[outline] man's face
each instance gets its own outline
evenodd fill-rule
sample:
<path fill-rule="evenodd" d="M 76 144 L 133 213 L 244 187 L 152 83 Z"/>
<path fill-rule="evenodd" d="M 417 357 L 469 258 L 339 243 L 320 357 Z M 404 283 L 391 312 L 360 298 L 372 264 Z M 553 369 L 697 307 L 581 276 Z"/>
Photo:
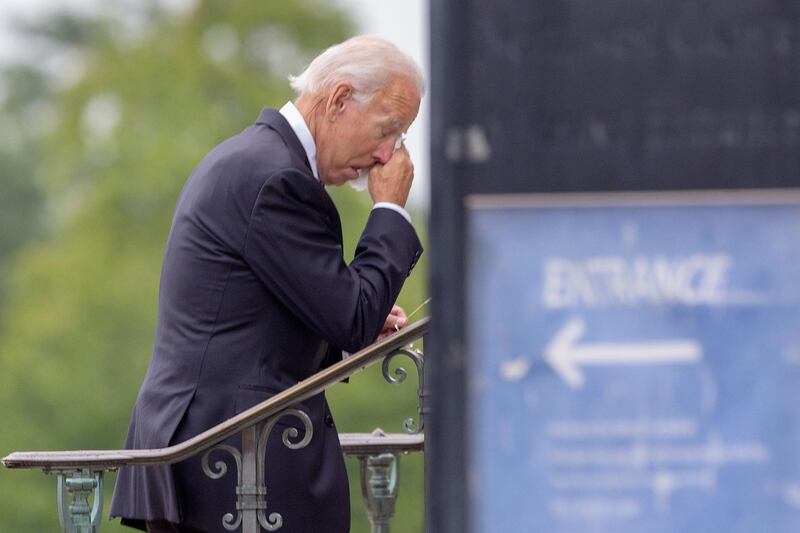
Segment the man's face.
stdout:
<path fill-rule="evenodd" d="M 326 112 L 325 128 L 321 130 L 317 140 L 317 165 L 322 182 L 327 185 L 339 185 L 357 178 L 359 169 L 367 169 L 378 163 L 384 164 L 391 158 L 397 138 L 406 131 L 416 117 L 420 102 L 419 92 L 413 82 L 405 77 L 395 77 L 366 104 L 359 104 L 352 99 L 352 91 L 348 92 L 348 86 L 337 86 L 329 100 Z"/>

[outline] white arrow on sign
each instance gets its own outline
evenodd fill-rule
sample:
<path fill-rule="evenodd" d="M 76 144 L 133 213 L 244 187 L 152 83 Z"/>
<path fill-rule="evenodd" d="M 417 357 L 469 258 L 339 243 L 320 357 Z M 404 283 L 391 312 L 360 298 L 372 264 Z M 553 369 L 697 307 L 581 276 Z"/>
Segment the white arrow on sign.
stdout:
<path fill-rule="evenodd" d="M 702 359 L 702 349 L 698 342 L 690 340 L 664 340 L 634 343 L 610 343 L 576 344 L 585 331 L 585 322 L 580 319 L 572 319 L 560 330 L 545 349 L 544 358 L 558 375 L 573 388 L 581 388 L 585 381 L 580 366 L 635 365 L 672 364 L 694 363 Z"/>

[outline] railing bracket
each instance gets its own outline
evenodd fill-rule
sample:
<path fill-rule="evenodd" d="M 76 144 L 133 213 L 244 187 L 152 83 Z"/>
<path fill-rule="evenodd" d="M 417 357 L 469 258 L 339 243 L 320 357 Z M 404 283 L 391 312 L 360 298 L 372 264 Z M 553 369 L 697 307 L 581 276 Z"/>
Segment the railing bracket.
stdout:
<path fill-rule="evenodd" d="M 393 453 L 383 453 L 378 455 L 371 455 L 359 456 L 362 494 L 370 523 L 372 533 L 389 533 L 390 523 L 394 515 L 398 490 L 398 472 L 399 456 Z"/>
<path fill-rule="evenodd" d="M 75 468 L 77 469 L 53 470 L 47 470 L 48 474 L 57 475 L 57 500 L 59 521 L 63 533 L 98 533 L 102 514 L 103 502 L 103 470 L 94 470 L 87 468 Z"/>

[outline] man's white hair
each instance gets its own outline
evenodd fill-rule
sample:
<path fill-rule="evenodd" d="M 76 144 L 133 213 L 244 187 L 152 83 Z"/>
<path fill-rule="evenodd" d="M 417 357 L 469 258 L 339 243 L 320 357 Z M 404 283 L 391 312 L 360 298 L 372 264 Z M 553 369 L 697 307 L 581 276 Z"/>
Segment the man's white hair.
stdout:
<path fill-rule="evenodd" d="M 362 104 L 367 103 L 389 80 L 393 76 L 405 76 L 415 82 L 421 97 L 425 89 L 423 76 L 419 67 L 413 59 L 387 40 L 374 36 L 357 36 L 330 47 L 314 59 L 302 73 L 297 76 L 289 76 L 290 85 L 298 95 L 319 95 L 332 88 L 339 82 L 346 81 L 353 86 L 353 99 Z"/>

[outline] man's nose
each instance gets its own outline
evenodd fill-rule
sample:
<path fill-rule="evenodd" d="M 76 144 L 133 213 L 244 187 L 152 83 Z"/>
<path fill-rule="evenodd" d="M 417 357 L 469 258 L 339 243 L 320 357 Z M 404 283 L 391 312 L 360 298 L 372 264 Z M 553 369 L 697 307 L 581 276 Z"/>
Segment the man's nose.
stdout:
<path fill-rule="evenodd" d="M 379 163 L 384 164 L 388 162 L 392 155 L 394 151 L 394 139 L 386 139 L 380 143 L 376 149 L 373 153 L 373 156 Z"/>
<path fill-rule="evenodd" d="M 381 164 L 385 164 L 391 157 L 394 152 L 405 142 L 406 137 L 406 133 L 402 133 L 394 138 L 390 144 L 390 149 L 387 154 L 385 150 L 386 146 L 386 140 L 379 145 L 378 150 L 374 155 L 374 156 Z"/>

